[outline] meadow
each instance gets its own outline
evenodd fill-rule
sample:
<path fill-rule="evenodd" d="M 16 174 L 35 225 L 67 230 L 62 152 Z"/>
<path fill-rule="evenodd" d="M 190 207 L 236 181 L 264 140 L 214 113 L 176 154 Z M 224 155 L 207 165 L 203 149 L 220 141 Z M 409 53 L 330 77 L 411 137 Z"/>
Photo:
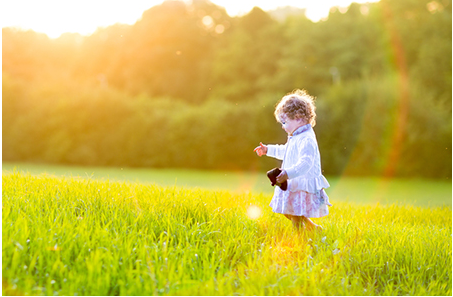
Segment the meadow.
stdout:
<path fill-rule="evenodd" d="M 373 203 L 363 204 L 333 200 L 329 216 L 314 220 L 325 228 L 321 233 L 297 232 L 283 216 L 272 213 L 268 205 L 271 197 L 270 193 L 236 190 L 217 190 L 100 178 L 27 173 L 19 170 L 6 170 L 4 165 L 2 181 L 2 266 L 4 295 L 299 295 L 452 295 L 452 226 L 451 205 L 424 207 L 407 204 Z"/>
<path fill-rule="evenodd" d="M 110 167 L 78 166 L 69 166 L 31 163 L 3 162 L 2 167 L 4 173 L 9 173 L 15 170 L 33 175 L 46 174 L 50 176 L 91 179 L 109 181 L 132 182 L 144 184 L 154 184 L 165 187 L 174 186 L 188 189 L 225 190 L 236 193 L 248 192 L 267 195 L 272 195 L 273 190 L 266 175 L 262 172 L 224 171 L 181 169 L 120 168 Z M 375 177 L 360 177 L 326 176 L 331 186 L 327 191 L 332 201 L 351 202 L 362 205 L 391 204 L 431 207 L 452 206 L 452 186 L 451 179 L 443 180 L 438 179 L 406 178 L 387 179 Z"/>

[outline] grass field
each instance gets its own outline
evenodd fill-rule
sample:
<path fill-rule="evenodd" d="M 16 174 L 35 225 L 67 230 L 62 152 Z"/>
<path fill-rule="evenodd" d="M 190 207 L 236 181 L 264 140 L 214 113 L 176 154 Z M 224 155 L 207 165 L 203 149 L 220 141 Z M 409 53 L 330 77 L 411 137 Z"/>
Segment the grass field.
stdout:
<path fill-rule="evenodd" d="M 180 179 L 175 186 L 165 186 L 148 183 L 91 178 L 29 174 L 4 168 L 2 179 L 2 251 L 3 295 L 291 295 L 452 295 L 452 220 L 451 205 L 426 207 L 414 206 L 407 203 L 361 204 L 333 199 L 329 216 L 314 221 L 325 227 L 321 233 L 310 234 L 293 230 L 289 221 L 282 216 L 273 213 L 268 206 L 271 196 L 270 192 L 246 191 L 238 189 L 224 190 L 179 187 Z M 380 190 L 380 181 L 374 182 L 370 179 L 368 186 L 377 186 L 369 191 Z M 397 181 L 384 186 L 397 188 Z M 354 185 L 358 180 L 348 179 L 349 185 Z M 55 171 L 53 175 L 66 175 Z M 343 181 L 339 178 L 336 186 Z"/>
<path fill-rule="evenodd" d="M 264 173 L 208 171 L 196 170 L 128 168 L 83 167 L 71 166 L 45 165 L 26 163 L 2 163 L 2 170 L 7 173 L 15 170 L 34 175 L 46 173 L 52 176 L 59 176 L 108 180 L 113 181 L 125 181 L 159 185 L 160 186 L 175 186 L 196 189 L 219 190 L 226 190 L 238 193 L 249 192 L 259 194 L 273 194 L 273 189 Z M 420 179 L 396 179 L 390 180 L 368 177 L 328 177 L 331 186 L 327 191 L 331 201 L 351 202 L 364 205 L 391 204 L 425 206 L 452 206 L 452 185 L 451 180 L 444 181 Z"/>

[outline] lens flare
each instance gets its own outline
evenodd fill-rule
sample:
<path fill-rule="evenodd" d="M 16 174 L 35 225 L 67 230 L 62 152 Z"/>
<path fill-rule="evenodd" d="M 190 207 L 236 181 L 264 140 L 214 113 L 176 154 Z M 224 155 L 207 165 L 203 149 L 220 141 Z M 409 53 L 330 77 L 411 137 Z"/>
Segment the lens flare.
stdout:
<path fill-rule="evenodd" d="M 252 205 L 248 207 L 247 211 L 247 215 L 249 218 L 254 220 L 259 218 L 260 217 L 261 217 L 262 212 L 260 208 L 258 206 Z"/>

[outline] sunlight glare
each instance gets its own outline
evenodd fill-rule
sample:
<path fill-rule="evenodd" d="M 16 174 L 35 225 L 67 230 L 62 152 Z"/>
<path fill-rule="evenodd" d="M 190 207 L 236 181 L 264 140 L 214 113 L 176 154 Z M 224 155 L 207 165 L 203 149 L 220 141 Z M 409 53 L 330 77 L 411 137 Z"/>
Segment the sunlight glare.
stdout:
<path fill-rule="evenodd" d="M 222 34 L 224 32 L 225 28 L 222 24 L 220 24 L 215 27 L 215 32 L 218 34 Z"/>
<path fill-rule="evenodd" d="M 207 15 L 203 17 L 202 21 L 203 25 L 207 28 L 211 28 L 214 24 L 214 22 L 211 16 Z"/>
<path fill-rule="evenodd" d="M 261 217 L 262 212 L 260 208 L 258 206 L 252 205 L 248 207 L 247 211 L 247 215 L 249 218 L 254 220 L 259 218 L 260 217 Z"/>
<path fill-rule="evenodd" d="M 237 1 L 225 0 L 212 0 L 214 4 L 224 7 L 230 16 L 239 16 L 247 14 L 253 7 L 257 6 L 266 11 L 273 10 L 279 7 L 289 6 L 306 9 L 306 17 L 315 22 L 316 22 L 327 18 L 331 7 L 337 6 L 343 8 L 347 8 L 352 2 L 359 3 L 366 3 L 377 2 L 380 0 L 328 0 L 320 1 L 298 0 L 286 0 L 282 1 L 264 0 Z"/>
<path fill-rule="evenodd" d="M 131 25 L 141 18 L 143 12 L 154 6 L 162 4 L 163 0 L 108 1 L 103 0 L 91 1 L 87 0 L 73 1 L 45 0 L 37 1 L 25 0 L 5 1 L 1 7 L 2 14 L 0 19 L 2 27 L 16 27 L 26 30 L 31 29 L 37 32 L 45 33 L 52 38 L 56 38 L 65 32 L 78 33 L 84 35 L 89 35 L 93 33 L 100 27 L 106 27 L 118 23 Z M 331 7 L 336 6 L 346 8 L 354 1 L 350 0 L 327 0 L 323 1 L 291 0 L 274 1 L 266 0 L 235 1 L 227 0 L 211 0 L 214 4 L 225 8 L 226 12 L 232 17 L 245 15 L 256 6 L 266 11 L 274 10 L 279 7 L 289 6 L 306 9 L 306 16 L 313 21 L 316 22 L 327 17 Z M 215 26 L 211 16 L 206 16 L 201 22 L 208 28 Z M 434 1 L 428 5 L 428 10 L 433 11 L 441 9 L 434 5 L 438 2 Z M 214 27 L 215 32 L 219 34 L 224 33 L 225 27 Z M 377 2 L 377 0 L 355 0 L 356 3 Z M 184 0 L 187 4 L 194 1 Z"/>
<path fill-rule="evenodd" d="M 18 27 L 25 30 L 29 29 L 46 34 L 52 38 L 56 38 L 65 32 L 78 33 L 85 35 L 89 35 L 96 31 L 98 27 L 106 27 L 118 23 L 133 25 L 141 17 L 143 12 L 153 6 L 161 4 L 164 0 L 140 0 L 125 2 L 127 1 L 90 1 L 86 0 L 74 1 L 44 0 L 40 1 L 20 0 L 15 1 L 9 1 L 2 4 L 2 12 L 1 23 L 2 27 Z"/>

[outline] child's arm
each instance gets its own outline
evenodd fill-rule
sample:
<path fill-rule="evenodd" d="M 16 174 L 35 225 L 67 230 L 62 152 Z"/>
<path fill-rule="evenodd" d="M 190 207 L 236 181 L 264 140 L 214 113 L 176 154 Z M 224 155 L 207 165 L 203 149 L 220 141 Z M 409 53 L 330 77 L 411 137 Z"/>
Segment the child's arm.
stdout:
<path fill-rule="evenodd" d="M 260 141 L 260 146 L 259 146 L 254 149 L 254 153 L 255 151 L 259 157 L 260 155 L 260 157 L 267 154 L 268 148 L 267 150 L 267 146 L 263 145 Z"/>
<path fill-rule="evenodd" d="M 316 142 L 309 138 L 308 138 L 306 142 L 305 140 L 300 148 L 302 152 L 301 156 L 294 165 L 286 169 L 286 174 L 288 179 L 292 179 L 302 175 L 309 171 L 314 165 L 315 157 L 317 151 L 317 147 Z"/>
<path fill-rule="evenodd" d="M 284 145 L 269 145 L 267 146 L 268 150 L 267 152 L 267 156 L 275 158 L 282 161 L 285 155 L 286 148 L 286 144 Z"/>
<path fill-rule="evenodd" d="M 310 189 L 313 191 L 319 190 L 321 188 L 327 188 L 330 186 L 328 182 L 322 174 L 319 176 L 315 176 L 321 173 L 321 168 L 318 168 L 317 161 L 319 158 L 319 153 L 316 140 L 312 139 L 307 139 L 301 142 L 298 147 L 300 150 L 300 157 L 296 160 L 290 160 L 295 161 L 294 165 L 282 171 L 276 179 L 280 184 L 288 179 L 288 188 L 291 192 Z M 315 178 L 315 183 L 311 185 L 307 184 L 307 180 L 305 174 L 309 174 L 309 176 Z"/>
<path fill-rule="evenodd" d="M 286 149 L 286 144 L 284 145 L 263 145 L 260 141 L 260 146 L 256 147 L 254 150 L 257 154 L 259 156 L 267 155 L 267 156 L 275 158 L 281 160 L 283 160 Z"/>
<path fill-rule="evenodd" d="M 276 177 L 277 182 L 282 183 L 288 180 L 288 176 L 286 171 L 285 170 L 281 170 L 283 171 Z"/>
<path fill-rule="evenodd" d="M 313 143 L 305 141 L 300 148 L 303 152 L 302 157 L 298 159 L 294 165 L 287 169 L 282 171 L 276 178 L 277 182 L 282 183 L 290 179 L 293 179 L 304 174 L 313 166 L 314 162 L 314 157 L 316 146 L 313 146 Z"/>

